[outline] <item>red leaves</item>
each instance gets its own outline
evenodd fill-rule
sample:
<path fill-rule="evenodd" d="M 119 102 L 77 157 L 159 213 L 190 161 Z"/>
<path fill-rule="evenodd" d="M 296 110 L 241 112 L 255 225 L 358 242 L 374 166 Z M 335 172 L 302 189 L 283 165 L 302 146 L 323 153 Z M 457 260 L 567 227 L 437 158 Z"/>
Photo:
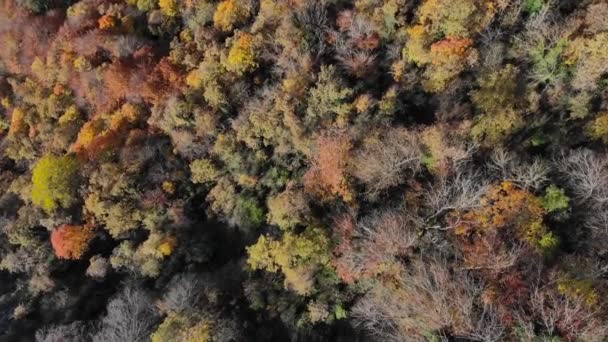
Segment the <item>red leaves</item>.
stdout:
<path fill-rule="evenodd" d="M 51 243 L 55 251 L 56 256 L 62 259 L 70 259 L 75 260 L 80 259 L 87 249 L 94 235 L 90 226 L 77 226 L 64 224 L 53 230 L 51 234 Z"/>

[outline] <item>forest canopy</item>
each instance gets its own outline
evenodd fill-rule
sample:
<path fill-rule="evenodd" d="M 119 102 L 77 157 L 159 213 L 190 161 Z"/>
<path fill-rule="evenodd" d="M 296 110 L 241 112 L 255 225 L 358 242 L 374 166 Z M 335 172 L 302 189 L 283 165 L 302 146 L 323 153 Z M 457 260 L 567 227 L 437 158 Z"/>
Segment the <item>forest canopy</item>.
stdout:
<path fill-rule="evenodd" d="M 600 0 L 0 0 L 0 237 L 0 340 L 49 342 L 180 341 L 445 341 L 608 342 L 608 1 Z"/>

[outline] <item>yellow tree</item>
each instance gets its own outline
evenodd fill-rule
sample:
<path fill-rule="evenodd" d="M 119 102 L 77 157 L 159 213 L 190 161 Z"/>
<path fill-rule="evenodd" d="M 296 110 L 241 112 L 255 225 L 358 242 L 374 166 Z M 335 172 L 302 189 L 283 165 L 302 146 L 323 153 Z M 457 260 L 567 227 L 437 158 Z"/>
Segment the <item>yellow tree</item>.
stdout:
<path fill-rule="evenodd" d="M 243 74 L 253 70 L 258 66 L 257 60 L 256 43 L 256 37 L 250 33 L 242 32 L 238 32 L 232 44 L 227 59 L 224 64 L 227 70 L 239 74 Z"/>
<path fill-rule="evenodd" d="M 259 238 L 257 243 L 247 248 L 248 256 L 247 264 L 254 270 L 260 269 L 275 273 L 281 271 L 285 277 L 285 286 L 300 294 L 309 294 L 313 287 L 312 276 L 317 268 L 328 265 L 330 260 L 330 240 L 322 229 L 314 227 L 310 227 L 300 234 L 286 232 L 280 241 L 263 235 Z"/>
<path fill-rule="evenodd" d="M 48 212 L 52 212 L 59 207 L 68 208 L 76 201 L 75 195 L 76 189 L 79 164 L 76 158 L 71 155 L 66 155 L 58 157 L 50 154 L 44 156 L 38 161 L 34 167 L 32 175 L 32 199 L 33 203 Z"/>
<path fill-rule="evenodd" d="M 214 14 L 213 19 L 215 27 L 224 31 L 230 31 L 238 24 L 242 23 L 250 17 L 252 9 L 250 1 L 246 0 L 226 0 L 221 2 L 220 2 Z"/>

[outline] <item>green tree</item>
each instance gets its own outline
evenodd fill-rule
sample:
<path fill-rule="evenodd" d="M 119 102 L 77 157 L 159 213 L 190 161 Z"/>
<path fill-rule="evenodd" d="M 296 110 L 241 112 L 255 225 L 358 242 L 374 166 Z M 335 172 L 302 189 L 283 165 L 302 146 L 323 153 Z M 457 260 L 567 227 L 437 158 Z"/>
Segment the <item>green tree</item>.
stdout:
<path fill-rule="evenodd" d="M 305 222 L 310 214 L 310 209 L 305 194 L 301 191 L 293 189 L 288 189 L 283 192 L 275 196 L 268 199 L 267 203 L 269 211 L 268 216 L 268 223 L 275 224 L 285 231 Z"/>
<path fill-rule="evenodd" d="M 286 231 L 281 240 L 273 239 L 263 234 L 255 244 L 247 248 L 248 256 L 247 262 L 251 268 L 255 270 L 259 269 L 274 273 L 281 271 L 285 277 L 285 287 L 290 288 L 300 294 L 309 294 L 313 286 L 312 280 L 315 269 L 328 265 L 330 260 L 330 240 L 322 229 L 314 227 L 308 227 L 301 235 Z"/>

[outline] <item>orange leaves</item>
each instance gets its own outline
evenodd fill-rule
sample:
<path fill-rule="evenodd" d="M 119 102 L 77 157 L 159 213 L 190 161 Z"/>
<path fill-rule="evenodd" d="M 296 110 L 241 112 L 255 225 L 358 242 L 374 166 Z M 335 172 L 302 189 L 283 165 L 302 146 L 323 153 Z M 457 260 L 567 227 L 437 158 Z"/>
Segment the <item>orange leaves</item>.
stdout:
<path fill-rule="evenodd" d="M 127 136 L 127 131 L 140 121 L 144 114 L 144 110 L 140 107 L 134 104 L 126 103 L 117 111 L 111 114 L 108 118 L 98 117 L 91 120 L 84 124 L 79 133 L 76 141 L 71 148 L 82 157 L 90 158 L 95 158 L 101 153 L 114 147 L 122 145 Z"/>
<path fill-rule="evenodd" d="M 526 245 L 535 252 L 550 253 L 556 248 L 559 241 L 548 229 L 543 222 L 545 212 L 540 199 L 529 192 L 515 187 L 513 183 L 505 181 L 491 188 L 483 199 L 479 208 L 460 215 L 455 215 L 457 222 L 454 232 L 459 242 L 460 247 L 470 265 L 487 264 L 489 260 L 477 260 L 481 258 L 493 258 L 494 268 L 506 267 L 513 263 L 518 254 L 517 250 Z"/>
<path fill-rule="evenodd" d="M 99 29 L 104 30 L 110 30 L 114 29 L 117 25 L 118 21 L 114 16 L 106 14 L 99 19 L 98 22 Z"/>
<path fill-rule="evenodd" d="M 462 58 L 466 53 L 469 48 L 473 45 L 473 41 L 468 38 L 463 38 L 461 39 L 451 36 L 446 37 L 446 38 L 431 45 L 430 50 L 432 55 L 432 64 L 440 64 L 445 59 L 449 59 L 458 57 Z"/>
<path fill-rule="evenodd" d="M 352 143 L 349 137 L 345 134 L 338 134 L 336 135 L 322 135 L 317 140 L 317 152 L 313 159 L 311 167 L 304 176 L 304 185 L 306 192 L 314 194 L 323 198 L 327 198 L 336 195 L 340 196 L 344 201 L 348 202 L 352 200 L 352 194 L 349 183 L 346 177 L 346 170 L 349 158 L 349 153 L 352 147 Z"/>
<path fill-rule="evenodd" d="M 462 221 L 467 223 L 460 224 L 455 231 L 458 235 L 469 233 L 473 230 L 482 231 L 492 229 L 499 229 L 507 225 L 514 225 L 521 230 L 525 229 L 532 222 L 542 220 L 544 214 L 544 210 L 539 199 L 527 191 L 516 188 L 511 182 L 504 182 L 499 185 L 494 186 L 482 200 L 482 206 L 476 210 L 463 214 Z"/>
<path fill-rule="evenodd" d="M 82 256 L 86 251 L 94 235 L 90 226 L 77 226 L 64 224 L 53 230 L 51 234 L 51 243 L 57 257 L 64 259 L 69 259 L 76 260 L 82 257 Z"/>

